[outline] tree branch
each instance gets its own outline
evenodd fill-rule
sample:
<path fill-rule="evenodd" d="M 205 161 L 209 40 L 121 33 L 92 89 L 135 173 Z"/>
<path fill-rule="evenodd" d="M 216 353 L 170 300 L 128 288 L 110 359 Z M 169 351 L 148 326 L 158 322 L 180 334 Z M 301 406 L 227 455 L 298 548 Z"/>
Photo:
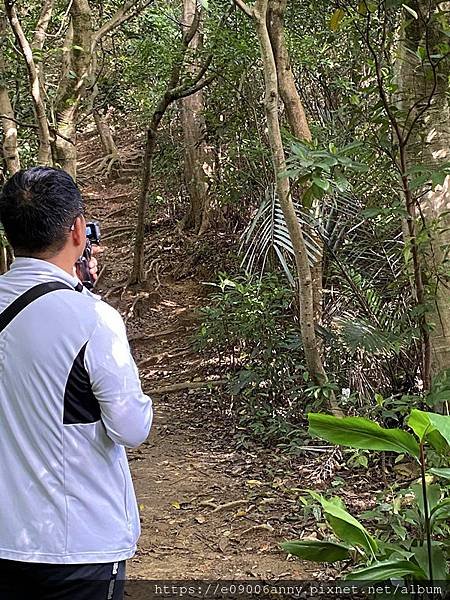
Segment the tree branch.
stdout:
<path fill-rule="evenodd" d="M 253 9 L 248 6 L 244 0 L 234 0 L 235 5 L 241 10 L 249 17 L 252 18 L 253 16 Z"/>
<path fill-rule="evenodd" d="M 43 5 L 38 21 L 35 32 L 33 38 L 32 45 L 33 49 L 42 50 L 44 45 L 48 27 L 51 19 L 53 8 L 54 0 L 46 0 Z"/>
<path fill-rule="evenodd" d="M 126 21 L 132 18 L 141 12 L 155 0 L 146 0 L 141 4 L 135 0 L 128 0 L 98 31 L 94 33 L 92 41 L 92 50 L 94 50 L 99 41 L 106 35 Z M 134 8 L 134 10 L 130 10 Z"/>
<path fill-rule="evenodd" d="M 5 114 L 0 114 L 0 119 L 3 119 L 11 121 L 20 126 L 31 129 L 38 130 L 39 126 L 33 123 L 26 123 L 17 119 L 12 117 Z M 57 132 L 55 128 L 49 125 L 49 130 L 52 134 L 57 136 L 74 145 L 73 141 L 61 134 Z"/>
<path fill-rule="evenodd" d="M 187 97 L 196 93 L 201 90 L 208 85 L 217 78 L 216 73 L 192 86 L 187 87 L 181 86 L 170 91 L 170 95 L 174 100 L 178 100 Z"/>
<path fill-rule="evenodd" d="M 28 74 L 30 92 L 33 102 L 33 107 L 38 127 L 37 127 L 39 142 L 38 160 L 40 164 L 51 164 L 51 158 L 49 132 L 49 128 L 45 105 L 41 95 L 41 88 L 38 69 L 34 60 L 33 52 L 24 32 L 17 13 L 14 0 L 5 0 L 4 6 L 9 21 L 17 44 L 25 60 Z"/>
<path fill-rule="evenodd" d="M 183 46 L 187 49 L 187 48 L 197 32 L 200 24 L 201 16 L 201 10 L 196 9 L 192 22 L 190 26 L 183 35 L 182 42 Z"/>

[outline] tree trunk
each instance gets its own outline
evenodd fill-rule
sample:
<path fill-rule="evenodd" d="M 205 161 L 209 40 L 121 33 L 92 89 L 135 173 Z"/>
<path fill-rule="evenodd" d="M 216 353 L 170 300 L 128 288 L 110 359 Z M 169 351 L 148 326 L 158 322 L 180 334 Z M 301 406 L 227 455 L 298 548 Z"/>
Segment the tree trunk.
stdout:
<path fill-rule="evenodd" d="M 2 152 L 7 174 L 11 176 L 20 169 L 20 162 L 17 143 L 17 130 L 16 123 L 11 119 L 14 119 L 14 112 L 10 100 L 6 83 L 6 67 L 1 42 L 5 39 L 6 33 L 6 19 L 0 14 L 0 114 L 7 117 L 1 118 L 3 137 Z"/>
<path fill-rule="evenodd" d="M 312 137 L 311 133 L 303 105 L 298 92 L 291 66 L 289 54 L 285 41 L 284 24 L 284 16 L 287 5 L 287 0 L 269 0 L 268 13 L 268 28 L 277 70 L 279 92 L 285 107 L 290 128 L 294 136 L 300 140 L 312 141 Z"/>
<path fill-rule="evenodd" d="M 208 190 L 207 174 L 209 170 L 210 158 L 205 138 L 206 126 L 204 115 L 204 104 L 203 91 L 201 90 L 196 93 L 182 99 L 182 120 L 184 139 L 184 165 L 185 179 L 190 201 L 190 205 L 183 223 L 184 228 L 193 230 L 200 235 L 205 232 L 209 225 L 209 211 L 210 201 Z M 196 12 L 196 0 L 183 0 L 183 19 L 184 29 L 188 30 L 192 23 Z M 198 29 L 190 44 L 190 49 L 194 54 L 199 46 L 200 38 Z M 187 68 L 190 73 L 195 72 L 195 61 Z"/>
<path fill-rule="evenodd" d="M 158 129 L 165 112 L 171 103 L 196 93 L 208 84 L 213 79 L 204 77 L 211 61 L 207 60 L 194 76 L 191 82 L 180 84 L 185 56 L 190 44 L 198 29 L 200 14 L 198 9 L 190 26 L 182 35 L 179 52 L 172 64 L 171 74 L 164 93 L 160 99 L 152 117 L 150 125 L 147 131 L 147 138 L 140 197 L 138 208 L 138 218 L 135 239 L 133 267 L 129 280 L 129 284 L 143 283 L 146 278 L 144 266 L 144 241 L 145 227 L 149 205 L 148 199 L 151 180 L 153 156 L 156 146 Z"/>
<path fill-rule="evenodd" d="M 136 228 L 134 250 L 133 266 L 128 283 L 131 284 L 144 283 L 146 279 L 146 273 L 144 267 L 144 247 L 145 226 L 147 219 L 147 213 L 150 207 L 148 200 L 152 174 L 153 158 L 156 147 L 158 130 L 162 119 L 168 107 L 172 101 L 170 93 L 166 92 L 160 101 L 154 113 L 149 127 L 147 131 L 147 135 L 140 194 L 138 208 L 137 224 Z"/>
<path fill-rule="evenodd" d="M 407 168 L 420 164 L 436 170 L 450 159 L 450 110 L 448 98 L 448 74 L 450 70 L 450 59 L 448 55 L 438 62 L 434 59 L 434 67 L 418 58 L 420 48 L 425 48 L 431 57 L 437 55 L 448 43 L 442 19 L 446 19 L 446 29 L 450 26 L 448 3 L 441 3 L 437 1 L 417 0 L 409 4 L 418 14 L 420 18 L 405 21 L 401 60 L 399 67 L 399 105 L 407 117 L 405 130 L 413 129 L 406 147 Z M 416 217 L 421 212 L 425 219 L 429 242 L 419 246 L 425 266 L 424 276 L 434 295 L 432 308 L 427 315 L 431 348 L 431 375 L 435 376 L 443 370 L 450 368 L 450 296 L 449 292 L 450 278 L 448 263 L 450 244 L 450 180 L 448 176 L 442 186 L 437 186 L 416 203 Z"/>
<path fill-rule="evenodd" d="M 40 93 L 44 99 L 46 96 L 46 90 L 45 79 L 42 60 L 42 52 L 47 34 L 48 27 L 50 23 L 52 15 L 54 3 L 54 0 L 45 0 L 42 7 L 36 27 L 32 42 L 32 47 L 33 53 L 37 50 L 38 52 L 35 61 L 36 69 L 40 87 Z"/>
<path fill-rule="evenodd" d="M 294 250 L 298 281 L 299 311 L 299 318 L 303 345 L 308 371 L 315 384 L 322 385 L 327 382 L 327 377 L 323 366 L 315 333 L 314 312 L 312 285 L 312 278 L 301 225 L 296 215 L 290 192 L 289 179 L 282 174 L 287 170 L 278 112 L 278 105 L 279 101 L 277 71 L 267 24 L 268 0 L 257 0 L 253 6 L 252 12 L 260 46 L 263 65 L 265 85 L 265 108 L 278 198 L 282 209 Z M 330 406 L 335 412 L 340 413 L 333 396 L 330 402 Z"/>
<path fill-rule="evenodd" d="M 105 160 L 110 159 L 110 166 L 119 161 L 119 155 L 118 150 L 107 121 L 107 112 L 97 106 L 97 99 L 99 95 L 99 89 L 97 81 L 97 54 L 94 48 L 91 63 L 91 79 L 94 83 L 89 104 L 89 108 L 92 112 L 103 150 Z M 108 167 L 107 171 L 109 175 L 110 167 Z"/>
<path fill-rule="evenodd" d="M 32 45 L 34 49 L 42 50 L 44 45 L 48 27 L 51 19 L 53 8 L 54 0 L 45 0 L 43 4 L 34 35 Z"/>
<path fill-rule="evenodd" d="M 93 115 L 96 126 L 100 139 L 102 147 L 105 157 L 118 158 L 118 150 L 113 137 L 105 115 L 101 114 L 99 110 L 95 109 L 93 111 Z"/>
<path fill-rule="evenodd" d="M 91 9 L 88 0 L 73 0 L 70 13 L 73 33 L 72 48 L 66 60 L 70 66 L 71 76 L 64 78 L 58 91 L 56 102 L 57 136 L 55 142 L 55 159 L 59 166 L 65 170 L 76 180 L 77 165 L 76 134 L 77 122 L 81 103 L 85 96 L 86 88 L 90 78 L 92 55 L 92 41 L 93 37 Z"/>
<path fill-rule="evenodd" d="M 50 135 L 45 106 L 42 96 L 38 70 L 37 70 L 30 44 L 26 38 L 17 15 L 13 0 L 5 0 L 5 9 L 13 31 L 17 43 L 25 59 L 28 73 L 30 87 L 36 121 L 38 128 L 39 145 L 38 156 L 38 163 L 42 165 L 48 165 L 52 163 L 51 154 Z"/>
<path fill-rule="evenodd" d="M 276 66 L 279 93 L 282 98 L 291 132 L 297 139 L 310 142 L 312 137 L 304 108 L 299 94 L 296 85 L 290 62 L 289 52 L 286 45 L 284 26 L 284 16 L 287 5 L 287 0 L 269 0 L 267 24 Z M 323 242 L 311 229 L 310 234 L 321 249 L 321 254 L 317 261 L 311 268 L 313 292 L 314 316 L 316 324 L 320 324 L 322 320 L 323 306 Z"/>

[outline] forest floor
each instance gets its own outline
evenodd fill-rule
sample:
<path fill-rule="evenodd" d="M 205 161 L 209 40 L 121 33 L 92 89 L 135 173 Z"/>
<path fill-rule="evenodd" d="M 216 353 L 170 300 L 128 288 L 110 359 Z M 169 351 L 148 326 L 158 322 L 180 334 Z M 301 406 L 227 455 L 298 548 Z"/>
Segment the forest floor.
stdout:
<path fill-rule="evenodd" d="M 173 219 L 160 214 L 150 225 L 146 243 L 147 284 L 144 289 L 126 289 L 126 283 L 132 259 L 131 240 L 139 186 L 139 160 L 131 158 L 136 148 L 131 144 L 120 149 L 128 162 L 122 174 L 109 182 L 95 174 L 92 162 L 101 154 L 96 141 L 86 133 L 80 165 L 80 179 L 90 218 L 101 221 L 105 251 L 100 260 L 101 275 L 97 288 L 103 297 L 120 311 L 126 322 L 132 351 L 140 371 L 144 389 L 152 395 L 154 406 L 154 423 L 148 441 L 129 455 L 141 515 L 142 531 L 137 554 L 128 562 L 128 576 L 133 579 L 236 579 L 273 581 L 291 579 L 310 579 L 334 573 L 288 557 L 279 547 L 283 540 L 313 535 L 316 528 L 314 516 L 305 520 L 299 500 L 306 488 L 322 488 L 327 485 L 318 483 L 327 465 L 339 470 L 339 460 L 331 453 L 324 462 L 323 455 L 312 452 L 301 457 L 254 446 L 237 448 L 214 388 L 195 389 L 195 385 L 211 376 L 213 358 L 196 352 L 193 338 L 198 322 L 198 308 L 206 304 L 206 287 L 202 282 L 214 279 L 220 265 L 217 236 L 197 239 L 178 232 Z M 364 476 L 349 471 L 345 499 L 354 508 L 364 509 L 372 502 L 373 492 Z M 195 383 L 193 388 L 154 392 L 155 388 L 186 382 Z"/>

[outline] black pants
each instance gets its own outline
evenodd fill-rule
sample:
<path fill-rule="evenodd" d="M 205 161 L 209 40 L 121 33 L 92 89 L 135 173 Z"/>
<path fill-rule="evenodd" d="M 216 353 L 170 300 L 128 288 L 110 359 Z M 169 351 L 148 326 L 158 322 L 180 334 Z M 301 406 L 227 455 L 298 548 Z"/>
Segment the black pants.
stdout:
<path fill-rule="evenodd" d="M 125 561 L 114 563 L 90 564 L 71 564 L 63 565 L 57 564 L 29 563 L 0 559 L 0 600 L 123 600 L 124 594 L 125 572 Z"/>

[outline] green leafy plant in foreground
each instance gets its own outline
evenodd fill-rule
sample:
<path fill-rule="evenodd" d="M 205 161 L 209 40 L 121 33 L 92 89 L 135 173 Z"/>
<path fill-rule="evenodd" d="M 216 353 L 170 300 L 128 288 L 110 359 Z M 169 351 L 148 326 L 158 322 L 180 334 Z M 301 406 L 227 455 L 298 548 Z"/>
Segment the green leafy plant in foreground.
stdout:
<path fill-rule="evenodd" d="M 405 539 L 395 543 L 385 542 L 372 535 L 360 522 L 349 513 L 340 498 L 327 499 L 311 491 L 311 496 L 321 504 L 322 510 L 337 540 L 303 540 L 287 542 L 282 545 L 284 550 L 303 559 L 318 562 L 334 562 L 350 558 L 366 562 L 366 567 L 351 571 L 345 578 L 358 581 L 384 581 L 393 578 L 405 578 L 415 581 L 441 581 L 449 579 L 448 562 L 449 547 L 443 536 L 442 526 L 450 516 L 450 498 L 446 497 L 441 486 L 430 482 L 435 477 L 450 480 L 450 469 L 446 468 L 426 470 L 425 448 L 430 447 L 441 456 L 448 457 L 450 448 L 450 416 L 413 409 L 406 422 L 415 435 L 399 429 L 387 429 L 370 420 L 360 417 L 339 418 L 324 414 L 309 413 L 309 433 L 334 444 L 364 450 L 387 451 L 410 456 L 419 463 L 421 473 L 420 482 L 410 487 L 415 499 L 415 510 L 410 510 L 407 514 L 417 527 L 418 535 L 416 539 Z"/>

